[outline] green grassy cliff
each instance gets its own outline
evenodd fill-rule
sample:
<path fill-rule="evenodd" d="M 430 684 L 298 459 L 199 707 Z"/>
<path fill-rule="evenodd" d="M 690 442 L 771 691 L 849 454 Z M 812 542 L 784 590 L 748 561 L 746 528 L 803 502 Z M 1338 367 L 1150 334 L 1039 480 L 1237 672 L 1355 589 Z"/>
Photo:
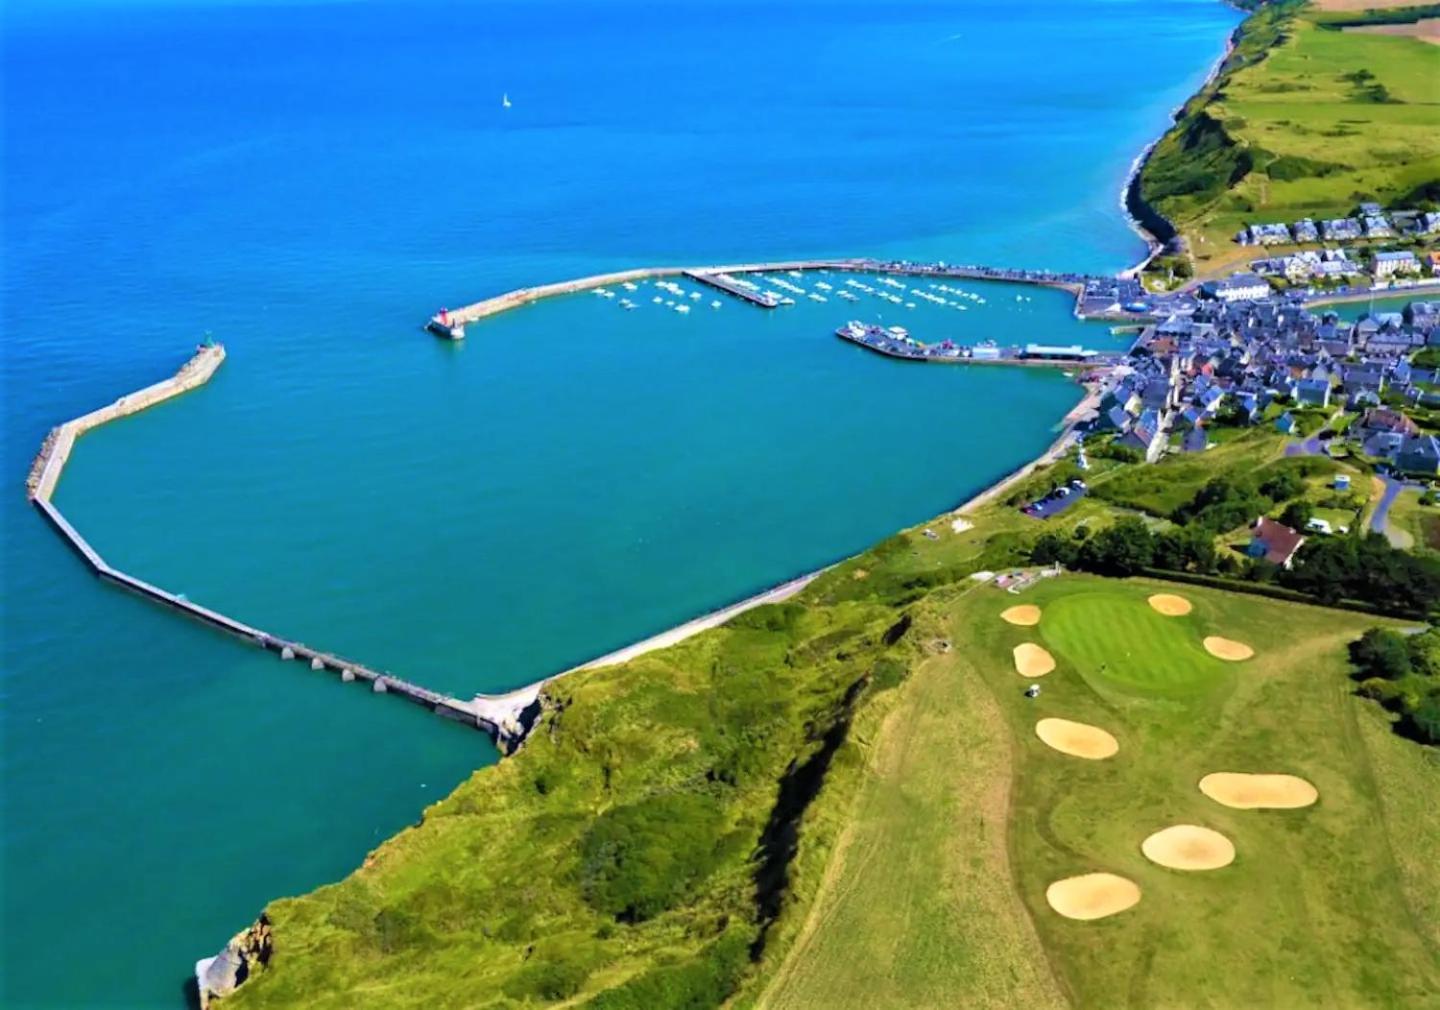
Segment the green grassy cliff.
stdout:
<path fill-rule="evenodd" d="M 1440 4 L 1347 14 L 1321 12 L 1299 0 L 1282 0 L 1259 7 L 1234 34 L 1232 50 L 1211 82 L 1187 104 L 1143 165 L 1132 202 L 1165 219 L 1184 236 L 1201 274 L 1214 275 L 1241 263 L 1254 253 L 1230 241 L 1244 224 L 1346 216 L 1363 200 L 1398 208 L 1433 205 L 1440 196 L 1440 48 L 1411 37 L 1360 33 L 1351 28 L 1410 22 L 1440 14 Z"/>
<path fill-rule="evenodd" d="M 813 809 L 817 794 L 841 803 L 857 760 L 850 724 L 890 694 L 933 633 L 914 624 L 909 606 L 934 584 L 963 577 L 981 558 L 915 567 L 910 539 L 897 537 L 816 582 L 799 601 L 759 608 L 690 641 L 617 667 L 573 674 L 547 689 L 549 712 L 520 754 L 482 771 L 426 812 L 421 823 L 382 845 L 347 880 L 267 907 L 274 957 L 223 1004 L 228 1007 L 507 1007 L 588 999 L 603 1008 L 714 1007 L 747 985 L 790 935 L 786 913 L 822 861 L 836 819 Z M 1011 557 L 1003 542 L 988 555 L 1004 561 Z"/>

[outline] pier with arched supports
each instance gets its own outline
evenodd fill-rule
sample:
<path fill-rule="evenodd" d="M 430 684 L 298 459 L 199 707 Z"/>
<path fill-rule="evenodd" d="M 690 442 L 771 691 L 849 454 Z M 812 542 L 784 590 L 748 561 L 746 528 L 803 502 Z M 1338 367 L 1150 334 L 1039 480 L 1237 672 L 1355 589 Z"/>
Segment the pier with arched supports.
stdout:
<path fill-rule="evenodd" d="M 395 675 L 255 627 L 156 586 L 110 565 L 53 503 L 53 494 L 78 437 L 103 424 L 153 406 L 207 383 L 226 356 L 222 344 L 208 344 L 198 349 L 173 377 L 123 397 L 109 405 L 56 427 L 47 437 L 33 466 L 27 485 L 32 502 L 89 569 L 100 578 L 207 625 L 243 639 L 280 656 L 284 660 L 307 664 L 312 670 L 333 673 L 343 682 L 367 683 L 375 693 L 395 695 L 426 708 L 439 715 L 478 728 L 492 736 L 502 751 L 508 753 L 521 743 L 540 713 L 539 683 L 503 696 L 478 695 L 467 701 L 432 690 Z"/>

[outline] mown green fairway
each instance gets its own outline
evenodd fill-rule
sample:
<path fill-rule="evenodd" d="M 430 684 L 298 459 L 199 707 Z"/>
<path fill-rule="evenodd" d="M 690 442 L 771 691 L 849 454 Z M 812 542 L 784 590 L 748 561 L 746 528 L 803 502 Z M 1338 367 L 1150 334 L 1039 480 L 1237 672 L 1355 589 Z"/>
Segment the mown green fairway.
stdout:
<path fill-rule="evenodd" d="M 1275 1008 L 1440 1007 L 1440 877 L 1433 868 L 1440 846 L 1440 753 L 1394 736 L 1379 708 L 1353 695 L 1344 649 L 1374 618 L 1191 587 L 1065 574 L 1025 592 L 1019 599 L 1044 609 L 1038 628 L 1011 627 L 998 614 L 1018 599 L 987 587 L 924 602 L 916 618 L 947 623 L 955 650 L 922 663 L 902 687 L 899 703 L 867 752 L 864 784 L 801 936 L 758 1005 L 769 1009 L 892 1007 Z M 1315 783 L 1320 802 L 1299 810 L 1238 810 L 1221 806 L 1198 792 L 1198 779 L 1217 770 L 1291 773 Z M 1138 906 L 1089 923 L 1062 918 L 1045 901 L 1046 886 L 1060 878 L 1101 871 L 1124 875 L 1142 888 Z M 1179 822 L 1219 830 L 1235 844 L 1236 860 L 1221 870 L 1186 873 L 1151 864 L 1139 850 L 1146 835 Z M 1057 753 L 1036 738 L 1033 726 L 1046 716 L 1103 726 L 1119 739 L 1120 752 L 1108 760 L 1085 761 Z M 1032 701 L 1010 660 L 1010 648 L 1039 634 L 1060 663 Z M 1204 635 L 1219 633 L 1254 645 L 1255 658 L 1211 672 L 1206 654 L 1190 659 Z M 1182 619 L 1152 615 L 1146 598 L 1157 591 L 1184 595 L 1195 607 Z M 1099 680 L 1085 673 L 1096 662 L 1132 677 Z M 1215 690 L 1175 690 L 1211 679 Z"/>
<path fill-rule="evenodd" d="M 1132 591 L 1098 589 L 1065 595 L 1046 606 L 1040 630 L 1046 644 L 1057 657 L 1063 656 L 1079 673 L 1096 686 L 1116 685 L 1131 690 L 1158 692 L 1198 690 L 1218 686 L 1230 672 L 1226 665 L 1208 654 L 1202 646 L 1203 635 L 1193 615 L 1169 618 L 1156 612 L 1141 598 L 1138 603 Z"/>

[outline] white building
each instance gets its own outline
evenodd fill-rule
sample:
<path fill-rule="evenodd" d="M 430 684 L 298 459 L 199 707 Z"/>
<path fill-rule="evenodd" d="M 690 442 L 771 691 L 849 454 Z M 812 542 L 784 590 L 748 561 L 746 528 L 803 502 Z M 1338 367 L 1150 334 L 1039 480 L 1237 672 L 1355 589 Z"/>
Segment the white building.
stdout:
<path fill-rule="evenodd" d="M 1235 274 L 1228 278 L 1212 283 L 1209 287 L 1210 292 L 1218 299 L 1228 302 L 1263 299 L 1271 294 L 1271 288 L 1264 279 L 1254 274 Z"/>
<path fill-rule="evenodd" d="M 1379 252 L 1375 254 L 1374 274 L 1378 278 L 1386 278 L 1398 273 L 1418 272 L 1420 267 L 1419 261 L 1413 252 L 1408 251 Z"/>

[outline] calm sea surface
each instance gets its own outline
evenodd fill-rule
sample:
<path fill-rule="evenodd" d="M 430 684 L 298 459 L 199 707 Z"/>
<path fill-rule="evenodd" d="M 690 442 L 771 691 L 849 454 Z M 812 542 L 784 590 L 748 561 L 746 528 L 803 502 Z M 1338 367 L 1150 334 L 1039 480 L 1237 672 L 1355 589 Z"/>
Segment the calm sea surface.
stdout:
<path fill-rule="evenodd" d="M 1142 253 L 1116 206 L 1126 166 L 1203 76 L 1237 15 L 1213 0 L 1028 2 L 594 3 L 87 3 L 10 0 L 3 27 L 3 575 L 3 835 L 0 1005 L 179 1007 L 187 971 L 274 898 L 335 879 L 494 754 L 479 734 L 270 657 L 94 581 L 22 498 L 23 474 L 47 427 L 170 373 L 207 331 L 226 343 L 231 357 L 206 389 L 83 439 L 56 500 L 113 564 L 253 623 L 459 694 L 518 686 L 834 559 L 950 506 L 1044 447 L 1077 391 L 1056 373 L 904 366 L 840 343 L 831 330 L 852 315 L 904 323 L 920 338 L 1110 344 L 1108 330 L 1074 322 L 1064 295 L 974 284 L 966 307 L 810 300 L 770 314 L 706 296 L 681 315 L 642 286 L 634 312 L 591 294 L 562 299 L 480 324 L 456 347 L 417 330 L 427 312 L 523 285 L 635 264 L 811 255 L 882 255 L 1113 271 Z"/>

